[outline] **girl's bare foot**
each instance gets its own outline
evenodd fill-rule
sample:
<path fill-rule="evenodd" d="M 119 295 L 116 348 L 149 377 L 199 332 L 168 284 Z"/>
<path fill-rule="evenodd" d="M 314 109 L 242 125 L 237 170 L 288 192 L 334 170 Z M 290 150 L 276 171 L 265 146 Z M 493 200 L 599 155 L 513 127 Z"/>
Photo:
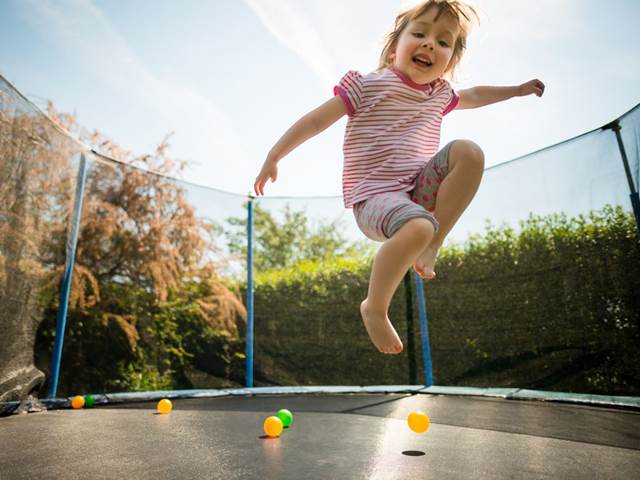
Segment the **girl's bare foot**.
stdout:
<path fill-rule="evenodd" d="M 436 274 L 434 270 L 436 258 L 439 248 L 434 246 L 429 245 L 422 253 L 415 262 L 413 266 L 414 270 L 425 280 L 431 280 L 435 278 Z"/>
<path fill-rule="evenodd" d="M 377 311 L 369 307 L 366 298 L 360 305 L 361 314 L 366 329 L 373 343 L 380 352 L 391 354 L 397 354 L 403 351 L 403 345 L 396 331 L 390 321 L 385 311 Z"/>

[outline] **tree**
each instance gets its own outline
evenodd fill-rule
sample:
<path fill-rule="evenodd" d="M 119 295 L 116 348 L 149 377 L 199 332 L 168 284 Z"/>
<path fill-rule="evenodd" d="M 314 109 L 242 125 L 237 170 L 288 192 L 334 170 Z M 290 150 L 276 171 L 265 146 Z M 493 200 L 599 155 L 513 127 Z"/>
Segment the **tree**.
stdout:
<path fill-rule="evenodd" d="M 188 203 L 184 186 L 167 175 L 179 175 L 186 165 L 169 158 L 169 134 L 152 154 L 135 156 L 98 132 L 83 129 L 73 115 L 57 112 L 49 102 L 47 118 L 7 84 L 2 83 L 0 91 L 0 252 L 0 318 L 8 345 L 16 346 L 5 350 L 11 358 L 32 364 L 37 331 L 36 364 L 46 372 L 54 335 L 60 282 L 65 261 L 67 234 L 72 215 L 80 153 L 89 159 L 84 200 L 72 283 L 60 386 L 61 391 L 101 390 L 154 386 L 154 382 L 136 381 L 143 374 L 156 379 L 155 387 L 190 386 L 184 372 L 194 357 L 185 338 L 204 332 L 216 345 L 199 343 L 198 349 L 207 354 L 212 370 L 220 370 L 214 361 L 230 362 L 219 339 L 237 348 L 247 315 L 240 299 L 221 279 L 209 254 L 216 249 L 212 227 L 196 216 L 193 207 Z M 13 371 L 25 370 L 13 360 L 0 363 Z M 12 377 L 3 367 L 0 373 L 0 398 L 3 378 Z M 90 153 L 84 144 L 117 160 Z M 17 358 L 15 349 L 25 354 Z"/>
<path fill-rule="evenodd" d="M 74 180 L 69 168 L 76 146 L 73 142 L 61 141 L 59 128 L 43 116 L 0 76 L 0 326 L 2 330 L 0 337 L 0 401 L 19 400 L 38 390 L 44 379 L 44 374 L 33 365 L 33 351 L 36 331 L 42 319 L 44 309 L 40 301 L 40 294 L 49 277 L 57 267 L 50 260 L 59 253 L 60 245 L 52 246 L 49 239 L 66 234 L 64 219 L 69 211 L 69 191 L 73 190 Z"/>
<path fill-rule="evenodd" d="M 293 211 L 287 203 L 283 211 L 283 222 L 278 222 L 271 213 L 255 203 L 253 208 L 254 228 L 254 246 L 253 259 L 255 270 L 260 271 L 289 267 L 304 259 L 322 260 L 337 256 L 356 257 L 371 254 L 371 246 L 363 242 L 350 243 L 340 231 L 340 226 L 337 221 L 331 222 L 321 221 L 315 231 L 311 231 L 305 211 Z M 232 229 L 222 230 L 227 238 L 227 245 L 230 252 L 244 259 L 247 253 L 246 240 L 247 218 L 230 217 L 226 220 Z"/>

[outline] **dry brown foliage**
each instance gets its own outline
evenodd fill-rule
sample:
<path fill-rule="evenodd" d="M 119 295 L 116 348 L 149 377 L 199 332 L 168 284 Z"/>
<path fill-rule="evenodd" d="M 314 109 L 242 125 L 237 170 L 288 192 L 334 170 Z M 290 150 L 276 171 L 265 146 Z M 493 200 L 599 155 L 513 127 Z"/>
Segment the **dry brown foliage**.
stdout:
<path fill-rule="evenodd" d="M 209 227 L 195 215 L 185 196 L 184 186 L 167 175 L 179 176 L 186 164 L 168 157 L 170 134 L 165 137 L 153 154 L 136 156 L 100 133 L 82 128 L 74 115 L 57 112 L 50 101 L 47 107 L 48 119 L 14 91 L 4 88 L 0 92 L 0 311 L 15 324 L 37 315 L 33 298 L 47 285 L 57 290 L 64 268 L 67 238 L 72 216 L 80 154 L 89 160 L 69 308 L 85 311 L 101 312 L 98 321 L 104 323 L 115 322 L 126 336 L 133 351 L 139 339 L 134 315 L 105 311 L 101 294 L 102 285 L 112 282 L 133 286 L 154 294 L 161 304 L 187 280 L 199 279 L 206 284 L 204 297 L 193 299 L 207 324 L 237 335 L 237 322 L 247 318 L 241 301 L 218 280 L 215 263 L 209 260 L 207 253 L 216 248 Z M 83 144 L 112 158 L 90 153 Z"/>

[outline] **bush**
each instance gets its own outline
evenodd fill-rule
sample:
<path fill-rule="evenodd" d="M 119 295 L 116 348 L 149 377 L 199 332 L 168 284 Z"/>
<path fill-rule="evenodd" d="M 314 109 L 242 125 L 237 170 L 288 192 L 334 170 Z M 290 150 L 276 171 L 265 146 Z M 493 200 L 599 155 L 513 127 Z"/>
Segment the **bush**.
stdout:
<path fill-rule="evenodd" d="M 435 383 L 441 385 L 457 385 L 534 388 L 591 393 L 640 394 L 639 311 L 640 253 L 634 217 L 619 207 L 607 207 L 601 211 L 574 218 L 558 215 L 530 218 L 521 224 L 519 234 L 507 227 L 487 227 L 487 233 L 470 238 L 467 242 L 442 248 L 437 262 L 438 280 L 425 285 Z M 411 384 L 410 359 L 418 358 L 418 383 L 423 380 L 420 342 L 404 356 L 382 356 L 372 347 L 359 317 L 359 303 L 366 295 L 371 259 L 353 260 L 333 259 L 320 262 L 302 262 L 291 268 L 257 273 L 255 283 L 255 368 L 257 384 Z M 419 326 L 407 322 L 404 285 L 399 286 L 389 313 L 406 347 L 409 336 L 419 336 Z M 415 304 L 411 313 L 417 319 Z"/>

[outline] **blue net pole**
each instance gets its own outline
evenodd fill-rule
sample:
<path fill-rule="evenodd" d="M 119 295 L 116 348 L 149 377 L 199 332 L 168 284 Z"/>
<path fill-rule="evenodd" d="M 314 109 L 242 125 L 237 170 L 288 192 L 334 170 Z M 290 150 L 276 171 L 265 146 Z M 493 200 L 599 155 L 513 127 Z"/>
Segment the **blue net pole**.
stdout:
<path fill-rule="evenodd" d="M 253 286 L 253 198 L 249 197 L 247 208 L 247 323 L 246 346 L 246 387 L 249 388 L 253 387 L 253 349 L 254 329 L 253 306 L 254 297 Z"/>
<path fill-rule="evenodd" d="M 57 313 L 56 330 L 52 362 L 52 366 L 51 381 L 48 394 L 49 398 L 56 398 L 61 361 L 61 357 L 64 338 L 73 270 L 75 262 L 75 256 L 79 231 L 86 177 L 86 160 L 84 154 L 81 154 L 71 227 L 69 238 L 67 245 L 66 261 L 60 293 L 59 308 Z"/>
<path fill-rule="evenodd" d="M 425 386 L 429 387 L 433 385 L 432 362 L 431 358 L 429 334 L 428 331 L 428 324 L 426 310 L 426 305 L 424 293 L 423 282 L 420 276 L 414 272 L 413 276 L 414 276 L 418 306 L 421 334 L 423 358 L 425 370 Z"/>
<path fill-rule="evenodd" d="M 603 129 L 610 129 L 614 131 L 618 145 L 630 191 L 630 195 L 629 196 L 636 221 L 636 225 L 639 237 L 640 237 L 640 200 L 638 192 L 635 187 L 624 144 L 620 132 L 621 128 L 619 119 L 617 119 L 612 122 L 604 126 Z"/>

